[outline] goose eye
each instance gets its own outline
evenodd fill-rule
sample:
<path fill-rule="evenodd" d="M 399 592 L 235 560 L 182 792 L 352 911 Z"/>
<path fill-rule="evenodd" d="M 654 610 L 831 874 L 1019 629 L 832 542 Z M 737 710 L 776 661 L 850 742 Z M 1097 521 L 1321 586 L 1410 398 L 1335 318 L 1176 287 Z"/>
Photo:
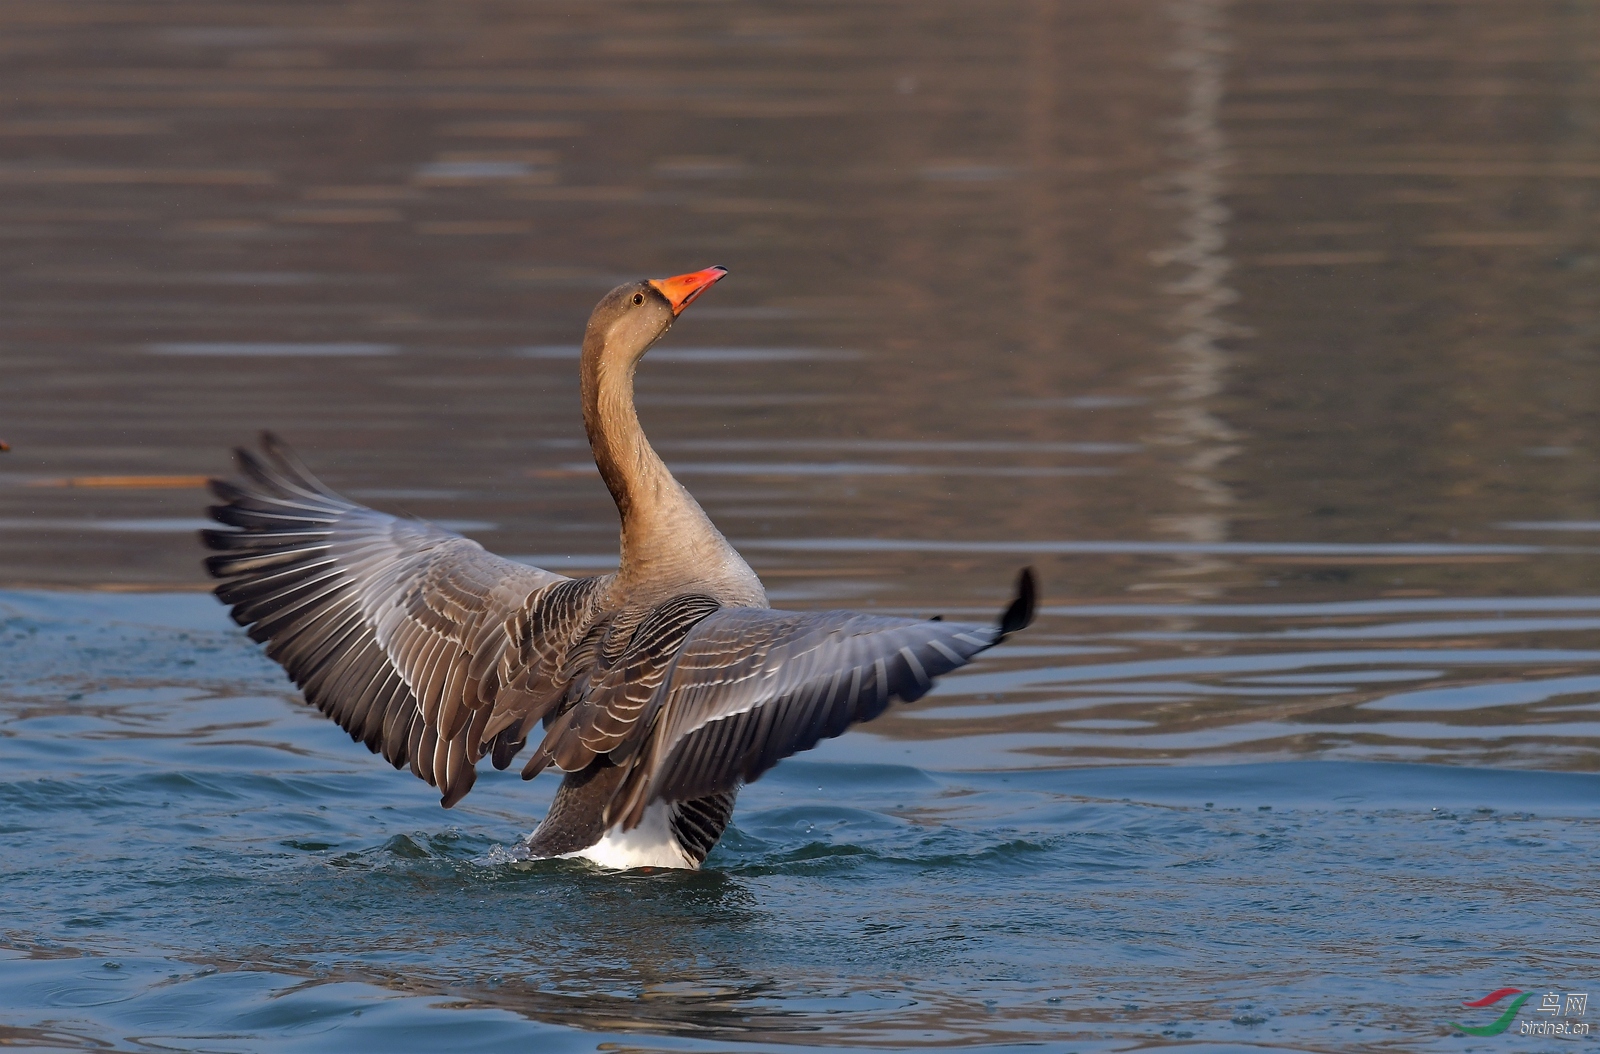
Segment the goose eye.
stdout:
<path fill-rule="evenodd" d="M 632 303 L 637 306 L 643 304 L 644 300 L 642 293 L 635 293 L 632 298 Z"/>

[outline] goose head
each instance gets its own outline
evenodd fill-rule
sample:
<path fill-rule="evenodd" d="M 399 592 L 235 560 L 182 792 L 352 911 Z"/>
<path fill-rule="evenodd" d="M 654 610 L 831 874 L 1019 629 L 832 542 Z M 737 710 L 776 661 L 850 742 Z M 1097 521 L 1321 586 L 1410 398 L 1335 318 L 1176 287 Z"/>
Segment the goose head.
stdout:
<path fill-rule="evenodd" d="M 603 297 L 592 313 L 585 333 L 584 356 L 630 367 L 636 364 L 654 342 L 667 332 L 679 314 L 705 290 L 728 273 L 726 267 L 715 266 L 669 278 L 644 280 L 619 286 Z"/>

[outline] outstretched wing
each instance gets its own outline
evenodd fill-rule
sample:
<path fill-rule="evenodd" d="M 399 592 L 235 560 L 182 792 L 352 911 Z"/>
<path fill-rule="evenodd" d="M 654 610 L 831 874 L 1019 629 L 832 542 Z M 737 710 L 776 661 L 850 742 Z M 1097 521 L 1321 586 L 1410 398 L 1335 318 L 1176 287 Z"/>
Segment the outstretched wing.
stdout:
<path fill-rule="evenodd" d="M 994 626 L 879 617 L 850 612 L 799 613 L 748 608 L 725 609 L 709 614 L 690 629 L 677 659 L 638 725 L 651 731 L 612 810 L 628 827 L 637 823 L 652 800 L 686 801 L 723 793 L 754 780 L 781 760 L 880 715 L 894 699 L 913 701 L 927 693 L 935 678 L 959 667 L 1031 621 L 1034 603 L 1032 570 L 1022 572 L 1017 597 Z"/>
<path fill-rule="evenodd" d="M 446 808 L 460 799 L 475 782 L 475 766 L 497 737 L 516 736 L 559 700 L 561 685 L 552 682 L 569 644 L 588 627 L 602 579 L 575 580 L 491 555 L 477 543 L 428 523 L 382 514 L 341 497 L 317 480 L 282 441 L 269 434 L 262 436 L 263 459 L 243 449 L 235 452 L 244 481 L 211 483 L 222 503 L 209 509 L 212 518 L 238 530 L 201 532 L 204 543 L 218 553 L 207 560 L 208 570 L 222 581 L 215 593 L 303 690 L 308 701 L 397 768 L 409 763 L 415 774 L 439 788 Z"/>

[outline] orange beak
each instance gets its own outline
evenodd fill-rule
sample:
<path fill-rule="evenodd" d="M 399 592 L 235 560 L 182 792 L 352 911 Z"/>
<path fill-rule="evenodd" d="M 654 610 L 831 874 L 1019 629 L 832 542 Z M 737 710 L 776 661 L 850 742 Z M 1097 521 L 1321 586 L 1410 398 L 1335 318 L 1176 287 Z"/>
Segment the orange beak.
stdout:
<path fill-rule="evenodd" d="M 665 296 L 671 305 L 675 317 L 705 290 L 725 276 L 729 270 L 718 265 L 703 270 L 664 279 L 650 280 L 649 284 Z"/>

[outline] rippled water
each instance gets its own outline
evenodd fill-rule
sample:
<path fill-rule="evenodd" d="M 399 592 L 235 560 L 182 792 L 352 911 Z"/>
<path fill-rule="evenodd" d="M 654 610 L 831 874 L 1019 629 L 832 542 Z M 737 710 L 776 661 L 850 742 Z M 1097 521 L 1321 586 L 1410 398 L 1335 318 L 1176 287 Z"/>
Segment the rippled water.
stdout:
<path fill-rule="evenodd" d="M 0 714 L 0 1045 L 64 1048 L 726 1050 L 841 1048 L 1537 1049 L 1538 1039 L 1452 1035 L 1495 1014 L 1459 1005 L 1500 987 L 1584 993 L 1600 982 L 1593 872 L 1600 831 L 1600 503 L 1596 11 L 1558 0 L 1301 3 L 1284 0 L 1040 0 L 810 5 L 783 3 L 153 4 L 0 7 L 0 437 Z M 504 851 L 537 822 L 554 784 L 490 772 L 453 812 L 310 711 L 201 590 L 202 481 L 260 426 L 282 431 L 332 484 L 377 507 L 428 517 L 510 555 L 572 574 L 615 566 L 615 515 L 581 440 L 574 345 L 593 300 L 620 279 L 730 266 L 641 368 L 640 413 L 659 450 L 786 606 L 990 617 L 1020 564 L 1039 568 L 1046 605 L 1036 626 L 916 704 L 782 766 L 744 793 L 730 833 L 698 875 L 601 876 L 573 863 L 515 864 Z"/>
<path fill-rule="evenodd" d="M 1174 616 L 1134 605 L 1058 614 L 987 667 L 949 679 L 925 704 L 785 764 L 743 794 L 734 826 L 700 874 L 605 875 L 577 862 L 513 863 L 507 849 L 541 811 L 555 782 L 493 773 L 449 815 L 421 782 L 378 764 L 306 707 L 205 596 L 108 596 L 0 593 L 4 713 L 0 801 L 6 897 L 3 1035 L 21 1045 L 349 1049 L 359 1046 L 591 1049 L 757 1049 L 788 1044 L 1116 1049 L 1149 1042 L 1356 1049 L 1439 1044 L 1459 1001 L 1514 982 L 1579 989 L 1594 977 L 1592 860 L 1600 845 L 1600 775 L 1513 767 L 1594 769 L 1592 698 L 1600 679 L 1600 650 L 1559 646 L 1562 633 L 1593 634 L 1592 620 L 1473 611 L 1474 604 L 1395 604 L 1199 606 L 1182 624 L 1229 629 L 1169 632 Z M 1209 656 L 1172 657 L 1172 637 L 1227 640 Z M 1240 632 L 1264 617 L 1297 618 L 1299 628 Z M 1582 599 L 1521 606 L 1571 610 Z"/>

